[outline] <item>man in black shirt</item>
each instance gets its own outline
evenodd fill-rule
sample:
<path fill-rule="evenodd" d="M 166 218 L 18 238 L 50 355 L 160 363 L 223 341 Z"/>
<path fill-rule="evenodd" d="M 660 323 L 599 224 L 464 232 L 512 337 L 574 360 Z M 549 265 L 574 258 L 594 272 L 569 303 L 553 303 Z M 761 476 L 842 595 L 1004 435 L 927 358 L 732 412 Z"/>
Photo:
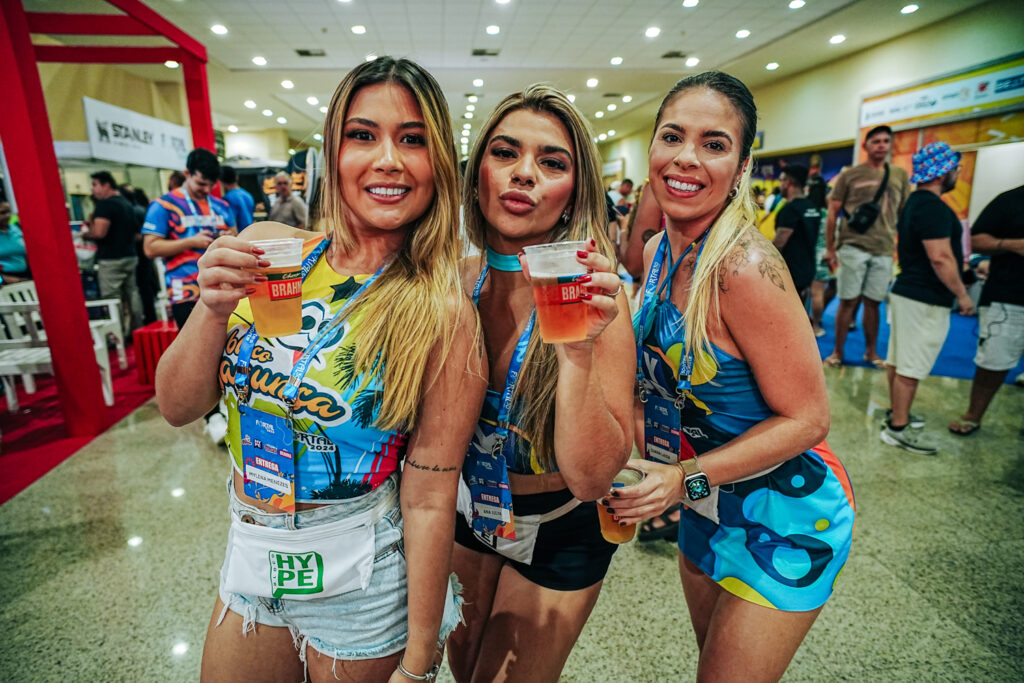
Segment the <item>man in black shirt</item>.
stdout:
<path fill-rule="evenodd" d="M 780 183 L 783 205 L 776 217 L 776 231 L 773 243 L 779 250 L 788 267 L 796 289 L 802 300 L 804 300 L 815 275 L 815 250 L 821 218 L 820 210 L 805 196 L 805 188 L 809 170 L 803 165 L 790 164 L 781 172 Z"/>
<path fill-rule="evenodd" d="M 913 155 L 914 175 L 910 181 L 918 186 L 907 200 L 898 222 L 898 256 L 900 271 L 889 296 L 891 327 L 886 361 L 891 404 L 881 435 L 882 442 L 921 454 L 934 454 L 938 449 L 923 436 L 924 421 L 909 414 L 919 381 L 929 375 L 948 332 L 950 308 L 955 300 L 962 315 L 972 315 L 974 307 L 961 278 L 964 264 L 961 244 L 962 230 L 959 218 L 939 197 L 955 187 L 961 155 L 942 141 L 926 146 Z"/>
<path fill-rule="evenodd" d="M 95 204 L 93 215 L 85 236 L 97 243 L 96 261 L 98 285 L 101 297 L 119 299 L 130 317 L 128 334 L 142 324 L 143 311 L 136 278 L 137 257 L 135 243 L 141 227 L 130 203 L 118 193 L 112 175 L 105 170 L 92 174 L 92 191 Z"/>
<path fill-rule="evenodd" d="M 984 286 L 979 304 L 979 339 L 975 359 L 976 371 L 971 388 L 969 408 L 963 416 L 949 425 L 949 431 L 964 437 L 977 431 L 986 410 L 1009 371 L 1015 367 L 1024 353 L 1024 185 L 996 196 L 983 210 L 972 227 L 971 247 L 974 252 L 991 255 L 989 274 Z"/>

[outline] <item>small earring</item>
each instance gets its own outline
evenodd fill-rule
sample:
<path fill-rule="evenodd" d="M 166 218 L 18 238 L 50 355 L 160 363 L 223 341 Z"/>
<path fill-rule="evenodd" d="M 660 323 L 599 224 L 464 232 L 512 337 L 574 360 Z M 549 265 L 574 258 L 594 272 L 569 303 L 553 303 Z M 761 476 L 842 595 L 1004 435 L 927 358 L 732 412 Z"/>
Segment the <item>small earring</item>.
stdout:
<path fill-rule="evenodd" d="M 732 199 L 736 198 L 738 195 L 738 187 L 734 187 L 728 194 L 728 198 Z"/>
<path fill-rule="evenodd" d="M 570 213 L 568 209 L 565 209 L 561 215 L 561 219 L 563 224 L 568 224 L 570 217 Z"/>

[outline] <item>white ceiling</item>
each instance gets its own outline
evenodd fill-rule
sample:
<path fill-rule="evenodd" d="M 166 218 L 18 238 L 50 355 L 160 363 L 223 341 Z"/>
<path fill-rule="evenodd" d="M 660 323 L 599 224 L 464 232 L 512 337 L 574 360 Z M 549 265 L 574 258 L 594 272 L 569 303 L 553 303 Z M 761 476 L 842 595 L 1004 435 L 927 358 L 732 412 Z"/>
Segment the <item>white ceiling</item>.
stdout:
<path fill-rule="evenodd" d="M 620 136 L 649 127 L 662 96 L 679 77 L 712 68 L 729 71 L 753 87 L 764 85 L 925 26 L 986 0 L 917 0 L 920 10 L 905 16 L 899 10 L 911 0 L 807 0 L 802 9 L 788 9 L 789 0 L 701 0 L 696 8 L 684 8 L 680 0 L 511 0 L 504 4 L 489 0 L 149 0 L 145 3 L 204 44 L 209 55 L 208 75 L 215 127 L 260 130 L 280 125 L 260 113 L 265 107 L 286 118 L 289 136 L 309 143 L 324 121 L 318 106 L 326 104 L 344 73 L 371 53 L 411 57 L 432 72 L 447 94 L 457 131 L 468 121 L 476 129 L 489 110 L 506 94 L 538 81 L 550 82 L 576 96 L 576 102 L 598 133 L 614 130 Z M 118 13 L 102 0 L 23 0 L 28 11 Z M 55 36 L 66 44 L 166 45 L 160 38 Z M 181 81 L 181 73 L 161 66 L 125 66 L 129 70 L 160 81 Z M 700 59 L 699 66 L 687 68 L 682 58 L 664 59 L 660 56 L 672 50 Z M 462 119 L 469 94 L 479 95 L 473 120 Z M 473 57 L 476 47 L 501 51 L 498 57 Z M 296 49 L 322 49 L 324 57 L 299 57 Z M 848 37 L 841 45 L 830 45 L 827 39 L 838 32 Z M 662 29 L 658 38 L 646 38 L 643 32 L 652 25 Z M 226 35 L 214 35 L 209 27 L 219 23 L 229 28 Z M 488 35 L 484 29 L 491 24 L 501 27 L 499 35 Z M 250 61 L 259 54 L 269 62 L 261 68 Z M 781 65 L 777 71 L 766 71 L 763 66 L 773 60 Z M 366 26 L 364 35 L 353 34 L 352 25 Z M 258 103 L 253 111 L 242 106 L 248 98 Z M 286 78 L 295 84 L 290 91 L 279 85 Z M 599 79 L 597 88 L 586 87 L 587 78 Z M 735 38 L 741 28 L 751 32 L 746 39 Z M 305 101 L 311 95 L 321 103 L 313 107 Z M 611 57 L 622 57 L 622 65 L 610 65 Z M 483 87 L 473 87 L 475 77 L 484 79 Z M 622 103 L 622 94 L 632 96 L 631 103 Z"/>

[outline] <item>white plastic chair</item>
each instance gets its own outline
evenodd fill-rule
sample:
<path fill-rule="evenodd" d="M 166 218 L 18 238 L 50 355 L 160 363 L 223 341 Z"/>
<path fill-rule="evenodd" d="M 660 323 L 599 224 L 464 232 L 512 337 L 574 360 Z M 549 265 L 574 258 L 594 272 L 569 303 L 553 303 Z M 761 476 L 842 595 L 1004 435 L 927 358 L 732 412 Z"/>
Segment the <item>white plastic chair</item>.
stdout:
<path fill-rule="evenodd" d="M 85 302 L 87 309 L 104 309 L 105 313 L 103 318 L 89 320 L 90 328 L 99 335 L 102 340 L 106 340 L 109 334 L 114 336 L 119 367 L 124 370 L 127 366 L 127 362 L 121 312 L 121 302 L 116 299 L 102 299 Z M 5 285 L 0 288 L 0 303 L 38 303 L 38 297 L 33 280 Z M 44 342 L 46 338 L 38 311 L 32 313 L 37 328 L 41 333 Z M 30 393 L 35 390 L 30 391 L 26 385 L 26 390 Z"/>
<path fill-rule="evenodd" d="M 160 257 L 152 258 L 157 272 L 158 287 L 155 304 L 157 318 L 161 321 L 166 323 L 169 319 L 169 315 L 170 303 L 166 285 L 166 270 L 164 260 Z"/>
<path fill-rule="evenodd" d="M 19 302 L 15 303 L 0 303 L 0 314 L 8 330 L 7 339 L 0 340 L 0 377 L 10 413 L 18 412 L 19 406 L 14 379 L 15 375 L 30 376 L 37 374 L 53 374 L 51 353 L 42 330 L 42 326 L 34 321 L 39 320 L 39 304 L 35 302 Z M 110 363 L 105 340 L 96 330 L 90 330 L 92 344 L 100 370 L 104 400 L 107 406 L 113 405 L 114 401 Z"/>

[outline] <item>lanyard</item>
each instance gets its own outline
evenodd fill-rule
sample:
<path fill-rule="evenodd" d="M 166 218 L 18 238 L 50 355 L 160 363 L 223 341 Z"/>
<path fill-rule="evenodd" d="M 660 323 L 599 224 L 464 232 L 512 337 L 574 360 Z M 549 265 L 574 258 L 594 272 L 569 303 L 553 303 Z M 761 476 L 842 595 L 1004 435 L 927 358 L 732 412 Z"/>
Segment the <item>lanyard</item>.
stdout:
<path fill-rule="evenodd" d="M 302 381 L 313 359 L 326 345 L 339 325 L 346 319 L 350 308 L 364 292 L 389 265 L 389 260 L 353 294 L 316 336 L 293 366 L 289 379 L 282 391 L 283 397 L 290 413 Z M 248 379 L 253 351 L 259 336 L 253 324 L 248 330 L 240 345 L 236 366 L 235 385 L 240 404 L 246 404 L 250 390 Z M 320 242 L 302 263 L 302 280 L 305 280 L 309 272 L 326 249 L 330 241 L 329 238 Z"/>
<path fill-rule="evenodd" d="M 201 217 L 205 215 L 198 208 L 191 197 L 186 187 L 183 184 L 182 191 L 190 210 L 193 215 Z M 209 200 L 207 200 L 208 205 L 209 207 Z M 212 214 L 212 207 L 211 209 L 211 216 Z"/>
<path fill-rule="evenodd" d="M 647 380 L 643 377 L 642 366 L 643 342 L 646 335 L 647 316 L 653 312 L 655 298 L 659 300 L 663 291 L 667 297 L 670 290 L 670 284 L 678 267 L 693 248 L 700 242 L 694 265 L 694 273 L 705 245 L 709 227 L 685 249 L 678 259 L 672 263 L 671 246 L 666 232 L 655 253 L 644 289 L 643 299 L 638 314 L 639 328 L 637 332 L 637 377 L 640 402 L 646 402 L 646 395 L 652 388 Z M 681 409 L 685 398 L 685 393 L 691 389 L 691 378 L 694 358 L 692 349 L 681 359 L 676 390 L 676 407 Z M 658 280 L 666 257 L 671 264 L 664 279 L 659 286 Z"/>
<path fill-rule="evenodd" d="M 536 317 L 536 310 L 534 308 L 524 329 L 517 342 L 508 368 L 505 385 L 500 402 L 495 433 L 497 437 L 492 448 L 492 455 L 498 455 L 502 451 L 509 434 L 509 419 L 512 400 L 513 395 L 527 350 Z M 490 266 L 485 265 L 475 285 L 472 296 L 473 302 L 478 305 L 480 293 L 487 276 Z"/>

